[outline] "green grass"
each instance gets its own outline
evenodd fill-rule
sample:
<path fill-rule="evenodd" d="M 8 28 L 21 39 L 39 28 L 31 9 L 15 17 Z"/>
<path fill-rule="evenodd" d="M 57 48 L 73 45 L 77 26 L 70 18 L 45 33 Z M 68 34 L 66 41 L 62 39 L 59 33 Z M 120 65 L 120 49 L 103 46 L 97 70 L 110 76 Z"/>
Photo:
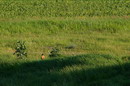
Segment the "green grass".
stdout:
<path fill-rule="evenodd" d="M 103 85 L 110 86 L 126 86 L 130 84 L 129 73 L 130 72 L 129 67 L 130 39 L 129 18 L 121 17 L 111 18 L 113 17 L 99 17 L 97 18 L 88 18 L 84 19 L 78 18 L 60 19 L 56 18 L 52 19 L 38 19 L 17 20 L 1 21 L 0 24 L 1 28 L 0 31 L 1 32 L 0 37 L 1 38 L 0 43 L 1 52 L 0 57 L 0 86 L 45 86 L 96 86 L 105 86 Z M 14 51 L 14 44 L 18 40 L 22 40 L 26 41 L 27 49 L 28 53 L 28 57 L 22 60 L 18 59 L 13 55 Z M 58 47 L 62 56 L 53 59 L 48 57 L 49 53 L 53 47 Z M 46 57 L 45 61 L 41 61 L 41 54 L 44 53 Z M 75 46 L 72 49 L 66 48 L 70 46 Z"/>
<path fill-rule="evenodd" d="M 129 61 L 119 61 L 117 58 L 110 55 L 92 54 L 87 54 L 85 55 L 79 55 L 71 57 L 58 58 L 54 59 L 50 59 L 43 61 L 23 61 L 21 60 L 20 62 L 14 61 L 10 63 L 8 62 L 1 62 L 0 65 L 0 85 L 3 86 L 9 86 L 7 85 L 14 86 L 41 86 L 42 85 L 51 86 L 95 86 L 93 85 L 100 86 L 105 86 L 103 85 L 112 86 L 125 86 L 130 84 L 129 71 L 130 73 L 129 66 Z"/>
<path fill-rule="evenodd" d="M 130 62 L 130 14 L 130 0 L 50 0 L 52 1 L 44 0 L 0 0 L 0 86 L 129 86 L 130 84 L 129 72 Z M 18 40 L 22 40 L 26 42 L 28 57 L 23 59 L 18 59 L 13 53 L 15 52 L 14 45 Z M 59 48 L 61 56 L 54 58 L 49 58 L 50 51 L 55 47 Z M 44 53 L 46 58 L 45 60 L 41 61 L 41 54 Z"/>
<path fill-rule="evenodd" d="M 34 20 L 36 19 L 28 20 L 17 20 L 1 21 L 0 24 L 0 29 L 1 35 L 0 33 L 1 41 L 0 39 L 1 54 L 9 54 L 9 55 L 14 52 L 14 43 L 16 43 L 18 39 L 19 40 L 25 40 L 28 49 L 29 57 L 33 58 L 37 57 L 38 58 L 40 57 L 41 53 L 45 53 L 47 57 L 49 53 L 53 47 L 58 47 L 61 49 L 61 53 L 64 55 L 68 55 L 92 53 L 106 54 L 110 54 L 118 56 L 129 55 L 130 49 L 129 45 L 130 45 L 129 37 L 130 37 L 129 33 L 130 31 L 130 24 L 129 26 L 130 21 L 129 18 L 122 17 L 118 17 L 114 18 L 109 17 L 103 18 L 105 17 L 98 17 L 98 18 L 74 19 L 56 19 L 58 18 L 50 19 L 46 19 Z M 69 46 L 75 46 L 75 48 L 73 49 L 67 49 L 64 47 L 68 47 Z"/>
<path fill-rule="evenodd" d="M 89 30 L 106 31 L 114 33 L 120 31 L 129 30 L 130 24 L 129 26 L 130 20 L 130 18 L 128 17 L 105 17 L 107 18 L 101 17 L 95 17 L 91 18 L 69 18 L 65 19 L 59 18 L 50 18 L 46 19 L 46 18 L 41 19 L 37 19 L 33 18 L 29 20 L 30 19 L 24 20 L 12 20 L 6 21 L 8 20 L 2 21 L 0 23 L 0 32 L 3 34 L 13 34 L 18 33 L 16 34 L 27 33 L 33 33 L 44 34 L 51 34 L 61 32 L 82 32 L 86 31 L 85 32 Z"/>
<path fill-rule="evenodd" d="M 29 1 L 23 0 L 0 0 L 0 17 L 3 18 L 19 18 L 36 17 L 40 18 L 43 17 L 78 17 L 97 16 L 125 16 L 130 15 L 130 1 L 128 0 L 49 0 L 51 1 L 45 0 L 27 0 Z"/>

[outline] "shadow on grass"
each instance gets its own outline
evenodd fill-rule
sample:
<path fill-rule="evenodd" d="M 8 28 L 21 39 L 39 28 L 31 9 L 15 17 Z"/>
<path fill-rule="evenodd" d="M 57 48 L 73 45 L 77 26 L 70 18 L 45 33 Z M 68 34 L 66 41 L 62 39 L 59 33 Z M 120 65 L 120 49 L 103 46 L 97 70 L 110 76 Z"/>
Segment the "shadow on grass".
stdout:
<path fill-rule="evenodd" d="M 0 63 L 0 86 L 130 86 L 130 64 L 128 63 L 127 63 L 120 65 L 117 62 L 117 64 L 109 66 L 108 64 L 107 66 L 104 64 L 107 64 L 112 61 L 116 62 L 117 61 L 113 59 L 113 56 L 107 55 L 102 55 L 94 54 L 96 55 L 90 54 L 86 54 L 88 55 L 81 55 L 69 57 L 62 58 L 58 58 L 41 61 L 25 62 L 13 63 L 15 64 Z M 67 72 L 67 70 L 64 70 L 64 71 L 62 69 L 66 68 L 66 67 L 74 69 L 72 70 L 74 71 Z M 76 69 L 72 67 L 74 66 L 81 67 L 81 69 L 79 70 L 74 70 Z M 82 66 L 93 66 L 93 68 L 82 68 Z M 64 72 L 61 72 L 61 70 L 63 71 Z"/>

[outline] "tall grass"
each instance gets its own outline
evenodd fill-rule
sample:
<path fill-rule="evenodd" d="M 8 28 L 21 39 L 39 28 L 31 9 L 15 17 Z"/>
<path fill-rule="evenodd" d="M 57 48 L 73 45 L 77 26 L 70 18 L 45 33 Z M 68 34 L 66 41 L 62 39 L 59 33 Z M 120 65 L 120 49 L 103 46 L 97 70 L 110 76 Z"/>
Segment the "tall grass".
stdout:
<path fill-rule="evenodd" d="M 0 39 L 1 37 L 0 44 L 1 49 L 0 51 L 2 55 L 6 55 L 7 54 L 13 57 L 12 54 L 14 51 L 14 43 L 18 40 L 25 40 L 27 43 L 29 54 L 29 58 L 33 58 L 38 59 L 40 58 L 41 53 L 45 53 L 47 57 L 50 51 L 53 47 L 57 46 L 61 48 L 61 54 L 65 55 L 69 55 L 87 53 L 98 53 L 102 54 L 102 53 L 122 56 L 130 54 L 129 53 L 129 40 L 130 24 L 129 26 L 130 21 L 129 17 L 93 17 L 91 18 L 49 18 L 37 19 L 31 18 L 33 19 L 19 20 L 16 19 L 12 20 L 8 20 L 0 21 Z M 69 46 L 74 46 L 77 48 L 67 50 L 65 47 L 68 47 Z"/>
<path fill-rule="evenodd" d="M 18 86 L 16 85 L 23 86 L 39 86 L 43 85 L 50 86 L 93 86 L 95 85 L 100 86 L 108 85 L 106 86 L 116 86 L 114 85 L 120 86 L 124 86 L 129 85 L 129 73 L 130 69 L 129 68 L 130 66 L 129 61 L 120 65 L 119 64 L 116 60 L 117 57 L 111 56 L 112 55 L 96 54 L 88 54 L 86 55 L 80 55 L 62 58 L 51 59 L 43 61 L 27 61 L 22 60 L 18 62 L 6 62 L 0 63 L 0 85 L 3 86 L 9 86 L 7 85 L 14 86 Z"/>
<path fill-rule="evenodd" d="M 0 0 L 0 86 L 129 86 L 130 84 L 129 74 L 130 70 L 129 71 L 130 49 L 130 0 Z M 16 57 L 12 54 L 15 52 L 14 45 L 18 40 L 22 40 L 26 41 L 26 44 L 28 53 L 28 57 L 20 60 L 16 59 Z M 54 47 L 58 48 L 62 57 L 52 59 L 48 58 L 48 56 Z M 43 62 L 40 59 L 43 52 L 46 58 Z"/>
<path fill-rule="evenodd" d="M 129 30 L 130 26 L 129 24 L 130 22 L 130 18 L 124 18 L 126 17 L 118 18 L 119 17 L 115 18 L 102 18 L 98 17 L 100 18 L 96 18 L 80 19 L 73 19 L 75 20 L 67 19 L 42 19 L 38 20 L 22 21 L 18 21 L 16 20 L 8 22 L 4 21 L 2 22 L 1 20 L 0 25 L 0 31 L 1 35 L 4 34 L 22 34 L 26 33 L 41 34 L 53 34 L 65 32 L 66 33 L 71 33 L 93 31 L 105 31 L 109 32 L 114 33 L 122 31 L 126 31 Z"/>
<path fill-rule="evenodd" d="M 75 17 L 82 16 L 80 17 L 95 16 L 126 16 L 130 15 L 130 1 L 128 0 L 49 0 L 51 1 L 45 0 L 27 0 L 29 1 L 21 0 L 1 0 L 0 3 L 0 18 L 17 18 L 34 17 L 68 17 Z"/>

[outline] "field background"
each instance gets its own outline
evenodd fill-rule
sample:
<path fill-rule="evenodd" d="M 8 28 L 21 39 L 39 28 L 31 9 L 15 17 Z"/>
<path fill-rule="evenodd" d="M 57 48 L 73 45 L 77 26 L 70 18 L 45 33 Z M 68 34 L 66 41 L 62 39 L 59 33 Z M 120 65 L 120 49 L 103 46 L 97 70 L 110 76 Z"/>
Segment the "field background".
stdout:
<path fill-rule="evenodd" d="M 130 84 L 129 72 L 130 48 L 130 0 L 49 0 L 51 1 L 45 0 L 0 0 L 0 81 L 0 86 L 55 86 L 117 86 L 129 86 Z M 14 51 L 14 44 L 19 40 L 26 41 L 26 44 L 28 53 L 28 57 L 24 59 L 19 60 L 13 55 Z M 62 54 L 62 57 L 58 57 L 53 59 L 48 57 L 53 47 L 56 47 L 60 49 L 60 54 Z M 41 61 L 41 54 L 44 53 L 46 57 L 45 61 Z M 68 49 L 72 46 L 75 47 L 72 49 Z"/>

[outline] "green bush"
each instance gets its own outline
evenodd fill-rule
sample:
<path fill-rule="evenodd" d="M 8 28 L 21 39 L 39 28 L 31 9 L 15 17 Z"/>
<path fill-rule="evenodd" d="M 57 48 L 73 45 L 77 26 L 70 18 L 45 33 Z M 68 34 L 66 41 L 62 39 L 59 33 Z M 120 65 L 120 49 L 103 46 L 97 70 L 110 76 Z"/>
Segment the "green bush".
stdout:
<path fill-rule="evenodd" d="M 49 57 L 57 57 L 62 55 L 58 53 L 61 51 L 59 50 L 61 49 L 59 49 L 55 47 L 55 48 L 52 49 L 49 55 Z"/>
<path fill-rule="evenodd" d="M 17 43 L 15 45 L 15 50 L 14 55 L 18 56 L 16 57 L 19 58 L 27 57 L 27 50 L 25 45 L 25 41 L 17 41 Z"/>

